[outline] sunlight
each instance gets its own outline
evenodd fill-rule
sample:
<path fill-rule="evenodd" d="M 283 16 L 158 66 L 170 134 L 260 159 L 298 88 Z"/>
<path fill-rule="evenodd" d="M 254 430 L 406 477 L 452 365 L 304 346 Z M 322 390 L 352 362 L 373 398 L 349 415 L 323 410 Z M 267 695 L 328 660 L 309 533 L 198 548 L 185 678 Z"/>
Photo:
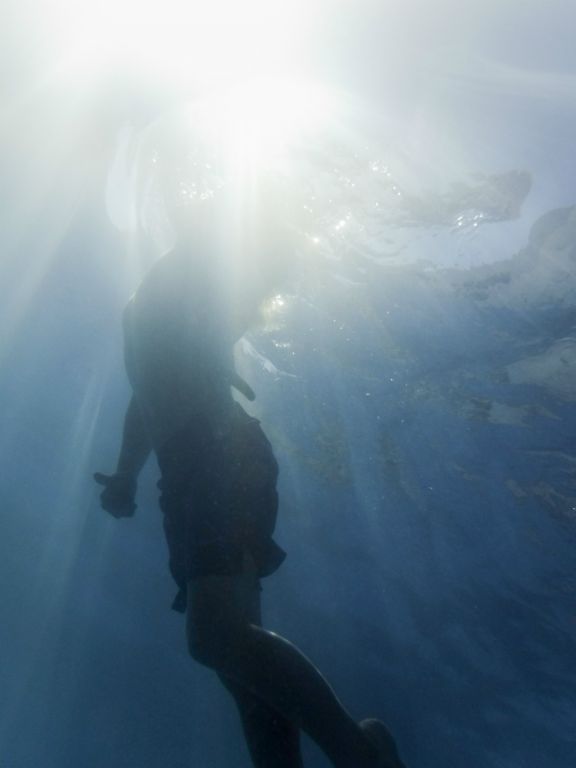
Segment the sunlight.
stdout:
<path fill-rule="evenodd" d="M 310 81 L 271 77 L 251 79 L 226 89 L 217 89 L 209 95 L 167 113 L 139 133 L 134 132 L 118 145 L 117 156 L 111 167 L 107 193 L 109 213 L 117 228 L 125 232 L 135 232 L 141 225 L 163 251 L 173 241 L 173 222 L 168 221 L 170 210 L 201 227 L 212 200 L 220 211 L 226 209 L 231 218 L 229 224 L 248 214 L 253 221 L 256 212 L 293 209 L 296 184 L 292 178 L 295 173 L 294 150 L 339 117 L 342 99 L 330 89 Z"/>
<path fill-rule="evenodd" d="M 334 116 L 337 99 L 326 89 L 313 83 L 284 78 L 260 78 L 250 80 L 208 100 L 199 108 L 208 138 L 218 143 L 227 161 L 236 169 L 249 168 L 253 170 L 277 169 L 285 160 L 284 154 L 291 144 L 298 141 Z M 199 119 L 196 112 L 194 119 Z"/>
<path fill-rule="evenodd" d="M 283 3 L 276 0 L 248 0 L 240 4 L 230 0 L 214 0 L 210 3 L 181 0 L 170 0 L 160 3 L 132 0 L 102 0 L 98 3 L 60 0 L 57 4 L 47 3 L 48 25 L 64 54 L 64 67 L 79 76 L 117 69 L 119 64 L 134 72 L 147 73 L 156 78 L 168 78 L 174 82 L 199 87 L 221 85 L 257 72 L 269 72 L 290 61 L 292 70 L 296 42 L 310 15 L 302 2 Z"/>

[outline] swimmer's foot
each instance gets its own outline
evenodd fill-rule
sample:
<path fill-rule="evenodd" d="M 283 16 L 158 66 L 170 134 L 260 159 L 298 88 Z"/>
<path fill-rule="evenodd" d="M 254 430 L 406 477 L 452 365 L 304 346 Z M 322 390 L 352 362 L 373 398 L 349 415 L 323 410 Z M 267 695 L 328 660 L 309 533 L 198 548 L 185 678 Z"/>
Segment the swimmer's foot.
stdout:
<path fill-rule="evenodd" d="M 399 756 L 396 744 L 391 734 L 384 724 L 379 720 L 370 718 L 360 721 L 359 726 L 376 748 L 378 752 L 378 760 L 377 764 L 378 768 L 406 768 Z"/>

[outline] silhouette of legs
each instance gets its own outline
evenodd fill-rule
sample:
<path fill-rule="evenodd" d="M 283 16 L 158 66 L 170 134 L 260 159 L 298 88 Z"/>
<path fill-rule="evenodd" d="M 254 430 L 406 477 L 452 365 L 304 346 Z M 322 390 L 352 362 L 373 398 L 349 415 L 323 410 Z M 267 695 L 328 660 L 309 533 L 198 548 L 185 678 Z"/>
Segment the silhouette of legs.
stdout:
<path fill-rule="evenodd" d="M 318 745 L 337 768 L 376 768 L 378 764 L 377 749 L 360 727 L 344 709 L 328 684 L 313 664 L 294 646 L 283 638 L 264 629 L 252 620 L 259 619 L 254 606 L 254 596 L 258 588 L 254 564 L 250 556 L 246 554 L 243 572 L 237 576 L 211 575 L 191 580 L 188 585 L 187 633 L 190 653 L 194 659 L 218 672 L 239 703 L 252 754 L 263 761 L 262 745 L 278 739 L 277 743 L 294 744 L 294 729 L 303 729 Z M 258 768 L 277 766 L 296 768 L 299 762 L 272 763 L 260 762 Z M 287 759 L 295 760 L 297 754 L 292 751 Z M 250 701 L 250 697 L 257 699 L 259 706 Z M 264 729 L 260 733 L 258 723 Z"/>
<path fill-rule="evenodd" d="M 246 742 L 255 768 L 303 768 L 300 746 L 300 729 L 263 701 L 245 688 L 220 674 L 220 680 L 232 695 L 238 708 L 244 731 Z M 261 625 L 261 611 L 260 588 L 258 579 L 247 576 L 245 589 L 238 590 L 246 620 L 255 625 Z"/>

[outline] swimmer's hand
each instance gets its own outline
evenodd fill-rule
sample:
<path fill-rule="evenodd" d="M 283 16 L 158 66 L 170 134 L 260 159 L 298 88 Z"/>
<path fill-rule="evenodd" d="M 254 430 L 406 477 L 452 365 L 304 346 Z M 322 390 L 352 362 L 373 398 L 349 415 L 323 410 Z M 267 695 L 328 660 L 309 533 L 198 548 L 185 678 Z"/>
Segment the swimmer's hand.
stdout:
<path fill-rule="evenodd" d="M 135 499 L 136 489 L 136 479 L 131 475 L 123 473 L 118 473 L 111 475 L 107 475 L 100 473 L 94 473 L 94 480 L 100 485 L 105 486 L 100 496 L 101 505 L 103 509 L 116 518 L 129 517 L 133 516 L 136 509 Z"/>

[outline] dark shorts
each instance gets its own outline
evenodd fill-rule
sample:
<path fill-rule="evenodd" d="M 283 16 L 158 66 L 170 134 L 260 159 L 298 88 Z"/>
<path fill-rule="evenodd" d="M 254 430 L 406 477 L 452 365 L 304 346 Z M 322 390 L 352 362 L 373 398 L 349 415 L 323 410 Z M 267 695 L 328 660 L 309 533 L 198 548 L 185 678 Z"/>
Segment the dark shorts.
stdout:
<path fill-rule="evenodd" d="M 241 573 L 245 551 L 252 555 L 260 577 L 267 576 L 276 570 L 284 560 L 285 553 L 272 538 L 276 522 L 278 499 L 276 488 L 278 467 L 270 445 L 258 422 L 237 406 L 225 429 L 216 430 L 207 419 L 198 416 L 157 451 L 162 477 L 159 483 L 161 491 L 160 504 L 164 517 L 164 528 L 170 554 L 170 570 L 180 590 L 172 607 L 183 612 L 186 606 L 186 585 L 189 580 L 209 575 L 232 575 Z"/>

